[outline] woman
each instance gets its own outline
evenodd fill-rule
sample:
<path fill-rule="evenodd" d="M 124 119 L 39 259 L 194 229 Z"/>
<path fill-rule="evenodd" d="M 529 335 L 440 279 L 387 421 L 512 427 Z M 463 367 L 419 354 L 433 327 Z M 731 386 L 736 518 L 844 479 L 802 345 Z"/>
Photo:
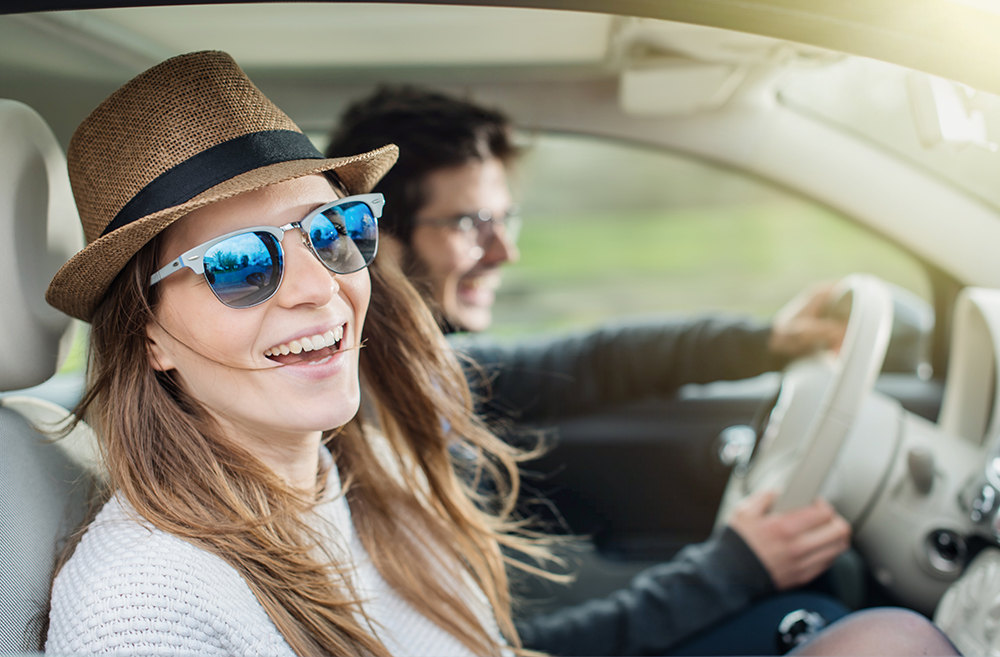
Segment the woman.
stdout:
<path fill-rule="evenodd" d="M 54 579 L 46 651 L 61 653 L 96 652 L 230 654 L 497 654 L 519 642 L 511 619 L 503 546 L 544 559 L 545 551 L 509 518 L 517 487 L 516 454 L 475 422 L 465 379 L 429 314 L 400 273 L 374 261 L 381 196 L 366 193 L 397 157 L 394 145 L 353 157 L 322 159 L 291 121 L 256 89 L 227 54 L 204 51 L 168 60 L 130 81 L 95 110 L 76 131 L 68 153 L 71 179 L 89 245 L 59 271 L 46 294 L 50 304 L 93 325 L 89 390 L 77 411 L 99 434 L 112 494 Z M 462 464 L 505 484 L 495 505 L 477 497 L 475 476 L 457 477 L 448 449 L 464 442 Z"/>

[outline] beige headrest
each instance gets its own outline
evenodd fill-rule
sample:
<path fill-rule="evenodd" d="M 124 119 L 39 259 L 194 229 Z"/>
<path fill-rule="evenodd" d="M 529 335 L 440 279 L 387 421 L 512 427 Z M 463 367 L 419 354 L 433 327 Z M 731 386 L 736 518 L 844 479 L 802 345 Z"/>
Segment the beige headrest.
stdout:
<path fill-rule="evenodd" d="M 0 346 L 0 391 L 18 390 L 42 383 L 55 373 L 71 346 L 74 325 L 69 317 L 48 305 L 44 298 L 46 288 L 57 270 L 83 246 L 83 235 L 69 183 L 65 158 L 51 130 L 37 113 L 20 102 L 0 99 Z"/>

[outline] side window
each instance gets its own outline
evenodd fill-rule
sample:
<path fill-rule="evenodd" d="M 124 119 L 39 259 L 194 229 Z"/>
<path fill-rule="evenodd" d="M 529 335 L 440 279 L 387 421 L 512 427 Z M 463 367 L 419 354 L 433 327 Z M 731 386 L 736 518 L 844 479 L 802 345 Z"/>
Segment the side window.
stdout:
<path fill-rule="evenodd" d="M 825 207 L 747 175 L 687 157 L 625 143 L 571 135 L 536 136 L 513 175 L 524 221 L 519 241 L 521 261 L 507 267 L 494 312 L 494 333 L 510 335 L 583 327 L 636 314 L 721 312 L 767 318 L 811 282 L 835 280 L 854 272 L 870 272 L 900 287 L 904 297 L 930 299 L 928 275 L 915 259 L 891 243 Z"/>

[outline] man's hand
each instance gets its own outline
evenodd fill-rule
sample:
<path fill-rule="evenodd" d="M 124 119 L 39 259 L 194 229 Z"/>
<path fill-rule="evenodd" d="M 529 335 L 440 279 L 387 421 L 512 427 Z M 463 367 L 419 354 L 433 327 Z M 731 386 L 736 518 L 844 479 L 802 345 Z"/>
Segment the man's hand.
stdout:
<path fill-rule="evenodd" d="M 773 491 L 760 491 L 747 497 L 735 509 L 728 522 L 729 526 L 740 535 L 768 571 L 777 589 L 784 590 L 806 584 L 827 569 L 839 554 L 845 551 L 850 545 L 851 529 L 849 523 L 837 513 L 829 503 L 821 499 L 806 507 L 781 514 L 768 514 L 777 496 Z"/>
<path fill-rule="evenodd" d="M 842 343 L 846 329 L 846 319 L 825 316 L 835 284 L 829 283 L 809 287 L 795 297 L 776 313 L 773 322 L 768 347 L 775 354 L 796 358 L 826 348 L 837 350 Z"/>

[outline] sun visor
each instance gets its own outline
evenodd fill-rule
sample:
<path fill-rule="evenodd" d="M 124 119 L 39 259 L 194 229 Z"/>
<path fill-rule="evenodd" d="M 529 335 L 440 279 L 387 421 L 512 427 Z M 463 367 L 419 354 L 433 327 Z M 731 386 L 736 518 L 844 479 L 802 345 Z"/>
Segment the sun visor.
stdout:
<path fill-rule="evenodd" d="M 699 62 L 679 58 L 672 60 L 667 60 L 658 65 L 647 65 L 622 71 L 619 80 L 619 103 L 622 110 L 631 115 L 668 117 L 673 116 L 687 116 L 721 107 L 731 96 L 745 76 L 745 69 L 730 65 Z"/>

